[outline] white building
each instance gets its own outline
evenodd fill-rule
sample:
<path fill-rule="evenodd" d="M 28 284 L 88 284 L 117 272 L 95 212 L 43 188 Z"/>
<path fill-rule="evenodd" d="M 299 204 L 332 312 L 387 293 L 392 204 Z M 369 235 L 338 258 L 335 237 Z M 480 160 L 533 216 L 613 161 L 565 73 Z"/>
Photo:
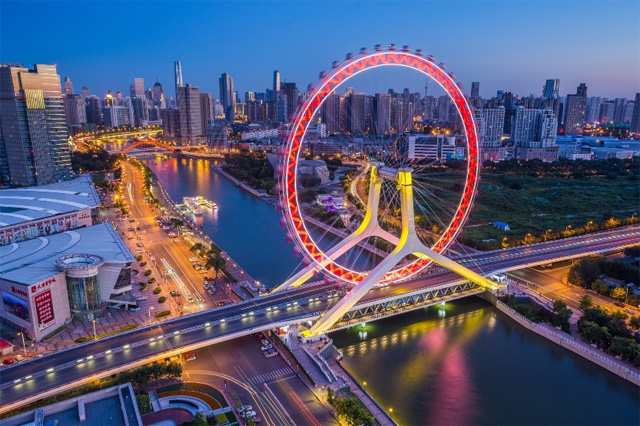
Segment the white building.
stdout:
<path fill-rule="evenodd" d="M 476 109 L 474 113 L 476 121 L 478 132 L 480 136 L 481 144 L 482 148 L 496 148 L 502 146 L 502 139 L 504 127 L 505 111 L 505 107 L 501 106 L 497 108 L 484 108 Z"/>
<path fill-rule="evenodd" d="M 436 135 L 412 135 L 408 137 L 408 159 L 427 159 L 444 161 L 455 157 L 456 148 L 455 141 L 455 136 L 449 136 L 442 134 Z"/>

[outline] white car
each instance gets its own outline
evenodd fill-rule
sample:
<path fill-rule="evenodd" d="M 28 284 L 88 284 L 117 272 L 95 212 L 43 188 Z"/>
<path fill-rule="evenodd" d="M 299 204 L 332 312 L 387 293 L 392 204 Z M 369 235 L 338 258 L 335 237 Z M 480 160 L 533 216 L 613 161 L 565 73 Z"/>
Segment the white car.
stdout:
<path fill-rule="evenodd" d="M 195 257 L 191 257 L 190 259 L 189 257 L 189 261 L 192 263 L 194 263 L 198 261 L 199 260 Z"/>
<path fill-rule="evenodd" d="M 245 411 L 247 412 L 241 411 L 241 417 L 244 419 L 251 418 L 257 415 L 255 411 Z"/>
<path fill-rule="evenodd" d="M 252 406 L 250 405 L 244 405 L 240 407 L 237 409 L 241 412 L 245 411 L 250 411 L 252 410 Z"/>

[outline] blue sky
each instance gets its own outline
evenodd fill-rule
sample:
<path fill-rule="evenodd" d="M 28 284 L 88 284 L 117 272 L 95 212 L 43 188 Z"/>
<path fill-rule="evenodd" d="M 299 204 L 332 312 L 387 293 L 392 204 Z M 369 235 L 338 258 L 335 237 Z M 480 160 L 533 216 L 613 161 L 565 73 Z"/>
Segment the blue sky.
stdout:
<path fill-rule="evenodd" d="M 640 89 L 640 2 L 636 0 L 616 1 L 417 1 L 406 2 L 346 1 L 315 2 L 310 1 L 260 2 L 237 1 L 43 2 L 2 0 L 0 4 L 0 61 L 21 63 L 30 66 L 34 63 L 57 63 L 61 77 L 70 76 L 77 92 L 85 85 L 102 97 L 108 88 L 126 93 L 134 77 L 143 77 L 147 87 L 159 79 L 166 93 L 173 95 L 173 60 L 182 60 L 184 82 L 196 85 L 218 97 L 218 76 L 227 71 L 234 77 L 236 90 L 243 96 L 245 91 L 262 91 L 271 85 L 272 71 L 279 68 L 283 79 L 296 82 L 302 90 L 317 79 L 319 71 L 330 68 L 331 62 L 361 47 L 392 43 L 419 48 L 445 63 L 469 91 L 471 81 L 480 81 L 482 97 L 491 97 L 499 89 L 523 95 L 539 94 L 546 78 L 559 78 L 561 94 L 573 93 L 580 82 L 587 82 L 589 95 L 632 98 Z M 418 90 L 424 86 L 422 77 L 412 77 L 394 83 L 396 90 L 406 86 Z"/>

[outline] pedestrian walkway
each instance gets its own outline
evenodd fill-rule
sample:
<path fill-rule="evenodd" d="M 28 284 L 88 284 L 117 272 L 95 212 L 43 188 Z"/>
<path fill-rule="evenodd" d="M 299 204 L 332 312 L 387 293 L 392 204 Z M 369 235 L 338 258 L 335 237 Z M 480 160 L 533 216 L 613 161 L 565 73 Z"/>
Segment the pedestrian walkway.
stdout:
<path fill-rule="evenodd" d="M 288 367 L 286 367 L 281 369 L 265 373 L 252 377 L 249 379 L 252 384 L 260 384 L 282 377 L 293 376 L 294 374 L 292 370 Z"/>

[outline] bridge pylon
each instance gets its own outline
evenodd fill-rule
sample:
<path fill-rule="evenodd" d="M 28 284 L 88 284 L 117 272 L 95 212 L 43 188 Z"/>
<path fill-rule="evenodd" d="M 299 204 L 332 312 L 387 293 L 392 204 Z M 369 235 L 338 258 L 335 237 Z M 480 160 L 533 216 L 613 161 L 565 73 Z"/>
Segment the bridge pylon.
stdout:
<path fill-rule="evenodd" d="M 303 333 L 304 337 L 316 336 L 327 331 L 345 315 L 366 293 L 404 258 L 410 255 L 427 258 L 441 266 L 487 289 L 496 290 L 502 286 L 453 261 L 424 245 L 417 236 L 415 225 L 412 173 L 413 169 L 382 169 L 380 164 L 372 164 L 368 201 L 364 220 L 357 230 L 326 253 L 325 260 L 308 266 L 273 291 L 278 291 L 303 284 L 327 264 L 334 261 L 347 251 L 365 239 L 376 236 L 396 245 L 395 249 L 374 268 L 359 282 L 336 304 L 322 316 L 318 320 L 310 329 Z M 382 229 L 379 223 L 377 215 L 383 178 L 396 179 L 401 197 L 401 232 L 399 238 Z"/>

